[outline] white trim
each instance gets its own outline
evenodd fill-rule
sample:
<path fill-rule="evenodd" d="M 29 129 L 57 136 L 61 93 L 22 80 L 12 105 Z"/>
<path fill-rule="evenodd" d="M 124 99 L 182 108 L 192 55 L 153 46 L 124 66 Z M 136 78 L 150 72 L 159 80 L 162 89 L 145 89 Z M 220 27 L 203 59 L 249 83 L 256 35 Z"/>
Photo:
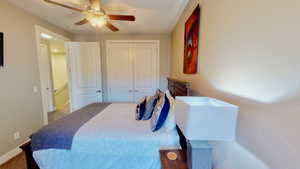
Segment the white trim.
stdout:
<path fill-rule="evenodd" d="M 22 151 L 19 147 L 24 144 L 28 142 L 30 140 L 27 140 L 21 144 L 14 149 L 1 156 L 0 157 L 0 166 L 7 162 L 21 153 Z"/>
<path fill-rule="evenodd" d="M 7 162 L 22 152 L 23 151 L 19 148 L 16 148 L 8 152 L 0 157 L 0 166 L 5 163 Z"/>
<path fill-rule="evenodd" d="M 0 165 L 4 164 L 5 163 L 13 158 L 22 152 L 23 151 L 19 148 L 16 148 L 12 150 L 0 157 Z"/>
<path fill-rule="evenodd" d="M 40 57 L 39 57 L 41 54 L 40 46 L 41 42 L 40 34 L 43 33 L 45 33 L 59 39 L 66 41 L 70 41 L 70 39 L 64 36 L 53 32 L 49 30 L 38 25 L 35 25 L 36 40 L 36 44 L 37 56 L 39 68 L 40 82 L 42 78 L 41 70 Z M 45 125 L 48 124 L 48 114 L 47 109 L 43 104 L 43 121 Z M 43 96 L 42 83 L 40 83 L 41 98 Z M 66 50 L 68 50 L 67 48 Z M 67 56 L 68 58 L 68 55 Z M 68 59 L 67 60 L 68 62 Z"/>

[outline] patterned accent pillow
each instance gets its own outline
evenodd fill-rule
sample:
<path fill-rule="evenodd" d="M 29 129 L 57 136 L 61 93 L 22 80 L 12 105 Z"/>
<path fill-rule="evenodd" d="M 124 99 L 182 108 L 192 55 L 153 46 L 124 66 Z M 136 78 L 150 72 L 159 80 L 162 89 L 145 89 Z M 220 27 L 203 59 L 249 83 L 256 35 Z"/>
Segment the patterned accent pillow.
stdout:
<path fill-rule="evenodd" d="M 146 97 L 143 97 L 138 103 L 136 107 L 136 120 L 141 120 L 143 117 L 146 110 L 146 101 L 147 101 Z"/>
<path fill-rule="evenodd" d="M 158 131 L 164 124 L 168 116 L 168 115 L 170 108 L 170 102 L 166 94 L 163 94 L 160 98 L 154 109 L 154 111 L 151 120 L 151 128 L 153 132 Z"/>
<path fill-rule="evenodd" d="M 154 106 L 155 107 L 160 95 L 164 93 L 159 89 L 157 89 L 155 94 L 154 96 L 150 96 L 146 97 L 146 100 L 145 111 L 144 111 L 137 113 L 137 115 L 136 119 L 139 120 L 149 120 L 152 116 L 154 110 Z M 140 102 L 140 103 L 144 103 L 144 97 Z M 140 104 L 137 105 L 140 106 Z M 143 104 L 142 106 L 144 106 Z"/>
<path fill-rule="evenodd" d="M 156 95 L 161 96 L 165 93 L 163 92 L 159 89 L 156 90 Z"/>
<path fill-rule="evenodd" d="M 145 111 L 142 118 L 140 119 L 143 120 L 149 120 L 152 116 L 154 109 L 158 101 L 159 97 L 159 96 L 160 95 L 156 94 L 153 96 L 148 96 L 146 100 L 146 106 Z"/>

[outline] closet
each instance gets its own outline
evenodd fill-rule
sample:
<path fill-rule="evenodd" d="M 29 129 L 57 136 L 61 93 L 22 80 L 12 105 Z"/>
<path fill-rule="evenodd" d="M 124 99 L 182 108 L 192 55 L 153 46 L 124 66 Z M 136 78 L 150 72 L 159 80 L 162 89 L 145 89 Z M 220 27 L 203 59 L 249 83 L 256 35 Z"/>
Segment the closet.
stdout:
<path fill-rule="evenodd" d="M 106 51 L 107 73 L 107 78 L 108 102 L 136 102 L 142 97 L 154 94 L 156 89 L 159 88 L 159 41 L 106 41 Z"/>

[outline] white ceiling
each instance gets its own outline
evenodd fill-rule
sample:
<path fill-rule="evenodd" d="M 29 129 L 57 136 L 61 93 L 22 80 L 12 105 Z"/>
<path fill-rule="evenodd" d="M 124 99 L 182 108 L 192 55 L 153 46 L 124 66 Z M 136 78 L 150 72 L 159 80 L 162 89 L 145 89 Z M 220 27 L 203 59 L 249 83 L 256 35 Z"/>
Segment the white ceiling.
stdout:
<path fill-rule="evenodd" d="M 119 14 L 136 15 L 136 22 L 116 21 L 111 22 L 121 30 L 117 33 L 143 34 L 153 34 L 170 33 L 177 21 L 186 5 L 188 0 L 102 0 L 103 7 L 108 14 Z M 45 3 L 43 0 L 6 0 L 25 10 L 33 14 L 42 18 L 55 25 L 73 33 L 94 33 L 96 30 L 91 25 L 87 24 L 83 26 L 75 26 L 74 23 L 84 18 L 83 14 L 71 10 Z M 83 7 L 88 4 L 88 0 L 55 0 L 55 1 L 69 4 L 75 7 Z M 96 32 L 105 33 L 112 33 L 105 26 Z"/>

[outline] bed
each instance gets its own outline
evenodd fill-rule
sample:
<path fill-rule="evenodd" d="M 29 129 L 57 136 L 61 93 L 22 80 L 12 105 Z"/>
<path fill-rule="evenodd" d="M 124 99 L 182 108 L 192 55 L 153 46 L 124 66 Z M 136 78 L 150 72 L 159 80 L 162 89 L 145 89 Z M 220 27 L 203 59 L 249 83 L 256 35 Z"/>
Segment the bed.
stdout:
<path fill-rule="evenodd" d="M 150 129 L 150 121 L 135 121 L 135 110 L 136 104 L 114 103 L 98 103 L 89 105 L 68 117 L 59 121 L 55 124 L 43 128 L 45 132 L 33 137 L 44 137 L 49 140 L 40 143 L 33 138 L 34 144 L 29 142 L 20 147 L 26 152 L 27 165 L 27 169 L 118 169 L 130 168 L 131 169 L 161 169 L 159 150 L 164 149 L 177 149 L 181 146 L 185 147 L 185 141 L 179 129 L 167 130 L 163 128 L 158 131 L 153 133 Z M 184 96 L 189 94 L 188 83 L 168 78 L 168 88 L 173 96 Z M 87 112 L 93 114 L 90 118 L 83 114 Z M 68 118 L 73 118 L 73 123 L 68 124 Z M 62 130 L 66 125 L 72 127 Z M 72 137 L 71 144 L 69 138 Z M 59 143 L 64 142 L 63 146 Z M 45 142 L 49 144 L 43 144 Z"/>

